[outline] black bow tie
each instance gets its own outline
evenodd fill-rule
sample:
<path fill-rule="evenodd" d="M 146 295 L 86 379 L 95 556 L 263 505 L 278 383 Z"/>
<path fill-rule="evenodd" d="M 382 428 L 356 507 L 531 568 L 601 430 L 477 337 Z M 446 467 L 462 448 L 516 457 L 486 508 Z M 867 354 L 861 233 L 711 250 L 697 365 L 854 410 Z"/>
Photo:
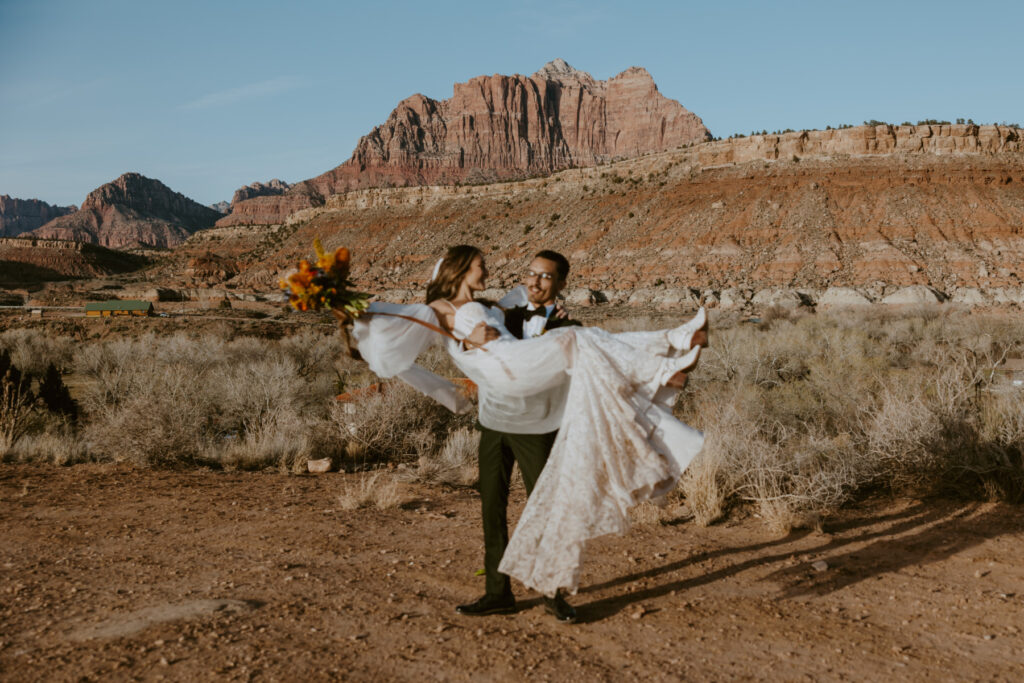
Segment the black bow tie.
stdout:
<path fill-rule="evenodd" d="M 547 312 L 546 307 L 538 307 L 532 310 L 525 308 L 524 311 L 524 321 L 530 320 L 533 316 L 541 316 L 547 319 Z"/>

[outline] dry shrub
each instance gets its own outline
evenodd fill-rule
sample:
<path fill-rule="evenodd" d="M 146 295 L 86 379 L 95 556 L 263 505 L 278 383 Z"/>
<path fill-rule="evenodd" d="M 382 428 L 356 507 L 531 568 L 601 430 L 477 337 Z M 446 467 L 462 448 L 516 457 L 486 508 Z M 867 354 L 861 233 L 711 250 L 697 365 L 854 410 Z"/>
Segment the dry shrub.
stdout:
<path fill-rule="evenodd" d="M 417 360 L 417 364 L 434 373 L 444 377 L 461 377 L 462 373 L 453 362 L 449 354 L 444 346 L 440 344 L 434 344 L 427 349 Z"/>
<path fill-rule="evenodd" d="M 0 377 L 0 458 L 6 458 L 8 453 L 19 439 L 28 433 L 33 421 L 32 395 L 22 382 L 11 381 L 6 377 Z"/>
<path fill-rule="evenodd" d="M 307 460 L 322 457 L 337 457 L 328 444 L 317 440 L 319 423 L 293 411 L 285 409 L 273 409 L 263 413 L 258 421 L 252 421 L 237 437 L 226 439 L 215 461 L 227 469 L 255 470 L 274 467 L 286 472 L 305 472 Z"/>
<path fill-rule="evenodd" d="M 415 468 L 407 471 L 411 480 L 426 483 L 459 486 L 469 486 L 475 484 L 478 478 L 477 464 L 480 436 L 479 432 L 468 427 L 459 427 L 450 433 L 442 448 L 438 452 L 421 455 Z"/>
<path fill-rule="evenodd" d="M 601 323 L 601 327 L 609 332 L 618 333 L 622 332 L 643 331 L 658 329 L 663 326 L 658 324 L 649 316 L 636 316 L 627 318 L 616 318 L 605 321 Z"/>
<path fill-rule="evenodd" d="M 114 460 L 127 460 L 138 465 L 166 467 L 181 464 L 195 464 L 203 461 L 211 440 L 211 426 L 215 408 L 211 395 L 203 389 L 207 386 L 202 373 L 187 365 L 166 366 L 155 364 L 133 373 L 129 389 L 114 403 L 93 413 L 85 431 L 86 438 L 93 449 Z"/>
<path fill-rule="evenodd" d="M 706 431 L 705 448 L 684 475 L 681 486 L 697 522 L 707 524 L 719 519 L 733 502 L 750 502 L 769 525 L 780 530 L 811 525 L 867 487 L 974 494 L 1011 500 L 1024 498 L 1024 466 L 1021 461 L 1024 429 L 1024 393 L 1000 378 L 998 370 L 1003 358 L 1021 355 L 1024 326 L 995 317 L 946 315 L 930 309 L 919 311 L 870 311 L 773 318 L 770 330 L 744 324 L 714 331 L 713 341 L 676 408 L 682 418 Z"/>
<path fill-rule="evenodd" d="M 941 428 L 938 418 L 930 408 L 925 397 L 912 387 L 896 385 L 885 389 L 879 394 L 877 407 L 866 426 L 866 442 L 867 456 L 878 465 L 880 471 L 887 474 L 890 482 L 897 488 L 912 486 L 920 483 L 920 477 L 927 471 L 934 470 L 934 465 L 926 465 L 932 456 L 931 445 Z"/>
<path fill-rule="evenodd" d="M 283 347 L 278 343 L 243 336 L 230 342 L 208 336 L 194 339 L 181 335 L 162 338 L 147 335 L 135 340 L 121 340 L 87 346 L 77 357 L 77 368 L 88 380 L 82 403 L 86 411 L 85 435 L 94 450 L 105 457 L 153 466 L 208 464 L 247 468 L 273 466 L 292 471 L 301 470 L 309 458 L 321 453 L 334 457 L 340 447 L 330 443 L 329 407 L 333 402 L 333 371 L 327 353 L 312 349 L 303 354 L 303 344 L 332 346 L 328 340 L 310 335 Z"/>
<path fill-rule="evenodd" d="M 404 501 L 402 486 L 389 474 L 382 470 L 370 472 L 363 472 L 344 478 L 341 483 L 338 498 L 339 507 L 344 510 L 351 510 L 371 507 L 382 510 L 400 507 Z"/>
<path fill-rule="evenodd" d="M 75 344 L 71 338 L 52 335 L 40 330 L 20 328 L 14 328 L 0 334 L 0 349 L 5 349 L 10 353 L 13 364 L 26 374 L 41 378 L 51 363 L 60 370 L 70 367 Z"/>
<path fill-rule="evenodd" d="M 85 444 L 81 442 L 71 430 L 65 427 L 22 436 L 8 452 L 6 457 L 6 461 L 25 463 L 47 463 L 62 466 L 94 461 Z"/>
<path fill-rule="evenodd" d="M 331 405 L 330 414 L 338 439 L 346 441 L 349 457 L 367 461 L 395 460 L 400 461 L 411 461 L 430 454 L 439 440 L 468 420 L 465 416 L 454 416 L 444 408 L 403 382 L 396 381 L 385 384 L 382 392 L 365 394 L 350 402 Z"/>
<path fill-rule="evenodd" d="M 663 512 L 662 508 L 650 501 L 645 501 L 629 509 L 629 513 L 630 523 L 635 526 L 649 526 L 661 523 Z"/>

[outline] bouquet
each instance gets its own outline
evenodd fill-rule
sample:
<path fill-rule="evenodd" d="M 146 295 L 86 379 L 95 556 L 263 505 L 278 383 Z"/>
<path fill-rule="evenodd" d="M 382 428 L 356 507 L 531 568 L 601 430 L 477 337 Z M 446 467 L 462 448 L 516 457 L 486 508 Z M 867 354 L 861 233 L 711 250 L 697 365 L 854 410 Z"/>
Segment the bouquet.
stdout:
<path fill-rule="evenodd" d="M 351 357 L 361 359 L 360 355 L 352 340 L 348 327 L 354 320 L 363 316 L 377 315 L 400 318 L 427 328 L 436 333 L 460 342 L 452 333 L 438 326 L 411 316 L 395 312 L 368 312 L 370 294 L 352 290 L 353 284 L 348 278 L 350 270 L 350 251 L 343 246 L 331 253 L 326 253 L 318 237 L 313 242 L 317 258 L 314 265 L 305 259 L 301 260 L 297 271 L 280 281 L 280 287 L 289 291 L 289 303 L 295 309 L 301 311 L 329 310 L 338 319 L 342 335 Z"/>
<path fill-rule="evenodd" d="M 298 270 L 280 281 L 281 288 L 289 291 L 289 303 L 295 309 L 301 311 L 313 310 L 330 310 L 343 324 L 359 317 L 369 305 L 370 294 L 354 291 L 352 282 L 348 279 L 350 270 L 350 252 L 346 247 L 340 247 L 332 253 L 325 252 L 319 238 L 315 238 L 314 243 L 316 258 L 314 265 L 305 259 L 300 261 Z"/>

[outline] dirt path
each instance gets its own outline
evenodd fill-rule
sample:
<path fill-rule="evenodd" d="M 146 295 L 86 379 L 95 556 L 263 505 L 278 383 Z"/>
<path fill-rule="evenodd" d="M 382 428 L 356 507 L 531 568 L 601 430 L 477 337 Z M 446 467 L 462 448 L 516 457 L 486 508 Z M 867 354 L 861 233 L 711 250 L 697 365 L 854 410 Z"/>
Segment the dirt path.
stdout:
<path fill-rule="evenodd" d="M 625 537 L 601 539 L 590 550 L 581 593 L 574 598 L 582 622 L 561 626 L 545 613 L 536 596 L 520 590 L 519 612 L 508 617 L 467 618 L 454 614 L 453 604 L 478 597 L 483 580 L 473 574 L 483 561 L 475 491 L 411 487 L 403 509 L 340 511 L 337 492 L 349 475 L 295 476 L 272 474 L 137 471 L 118 466 L 39 467 L 4 465 L 0 467 L 0 675 L 3 681 L 126 679 L 355 680 L 717 680 L 770 678 L 777 680 L 1021 680 L 1024 665 L 1024 514 L 1009 505 L 900 501 L 873 502 L 848 510 L 822 532 L 802 532 L 773 540 L 756 518 L 703 529 L 687 521 L 638 527 Z"/>

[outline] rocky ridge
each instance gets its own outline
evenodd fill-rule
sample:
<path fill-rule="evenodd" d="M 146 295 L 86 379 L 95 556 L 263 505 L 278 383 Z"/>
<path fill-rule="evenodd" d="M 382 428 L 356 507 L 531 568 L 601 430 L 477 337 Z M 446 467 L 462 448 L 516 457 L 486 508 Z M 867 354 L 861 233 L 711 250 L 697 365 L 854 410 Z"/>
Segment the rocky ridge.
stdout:
<path fill-rule="evenodd" d="M 257 197 L 281 195 L 291 188 L 290 184 L 275 178 L 265 183 L 257 182 L 242 187 L 235 191 L 229 206 L 233 207 L 243 201 Z"/>
<path fill-rule="evenodd" d="M 80 242 L 68 240 L 54 240 L 20 237 L 16 238 L 0 238 L 0 286 L 22 286 L 48 280 L 95 277 L 124 273 L 136 270 L 146 263 L 145 259 L 134 255 Z"/>
<path fill-rule="evenodd" d="M 0 195 L 0 237 L 11 237 L 37 229 L 54 218 L 72 213 L 78 209 L 74 206 L 61 207 L 52 205 L 37 199 L 23 199 L 13 198 L 8 195 Z"/>
<path fill-rule="evenodd" d="M 569 295 L 572 301 L 647 302 L 669 307 L 701 301 L 725 307 L 751 307 L 949 300 L 972 305 L 1024 302 L 1024 150 L 1017 129 L 991 126 L 899 126 L 796 133 L 712 142 L 598 167 L 567 170 L 547 178 L 469 187 L 443 186 L 359 190 L 328 197 L 323 206 L 294 213 L 281 226 L 217 228 L 182 245 L 179 259 L 211 249 L 239 263 L 236 286 L 271 290 L 278 277 L 309 251 L 313 236 L 321 236 L 327 246 L 347 245 L 355 251 L 354 275 L 363 287 L 400 299 L 418 299 L 433 262 L 447 245 L 469 242 L 485 247 L 496 288 L 514 284 L 524 259 L 541 248 L 556 248 L 574 263 Z"/>
<path fill-rule="evenodd" d="M 202 205 L 172 190 L 158 180 L 148 178 L 136 173 L 127 173 L 90 193 L 77 212 L 52 220 L 31 233 L 34 237 L 77 241 L 113 248 L 136 248 L 141 247 L 168 248 L 179 244 L 195 231 L 212 226 L 220 215 L 217 211 Z"/>
<path fill-rule="evenodd" d="M 233 202 L 233 213 L 217 222 L 220 226 L 280 223 L 293 211 L 324 205 L 326 197 L 355 189 L 465 183 L 477 184 L 544 175 L 567 168 L 581 167 L 675 148 L 712 138 L 700 118 L 660 93 L 648 71 L 635 66 L 606 81 L 596 80 L 559 59 L 550 63 L 531 76 L 480 76 L 454 86 L 452 97 L 441 102 L 417 93 L 401 102 L 384 123 L 362 138 L 348 161 L 326 173 L 300 183 L 283 194 Z"/>

